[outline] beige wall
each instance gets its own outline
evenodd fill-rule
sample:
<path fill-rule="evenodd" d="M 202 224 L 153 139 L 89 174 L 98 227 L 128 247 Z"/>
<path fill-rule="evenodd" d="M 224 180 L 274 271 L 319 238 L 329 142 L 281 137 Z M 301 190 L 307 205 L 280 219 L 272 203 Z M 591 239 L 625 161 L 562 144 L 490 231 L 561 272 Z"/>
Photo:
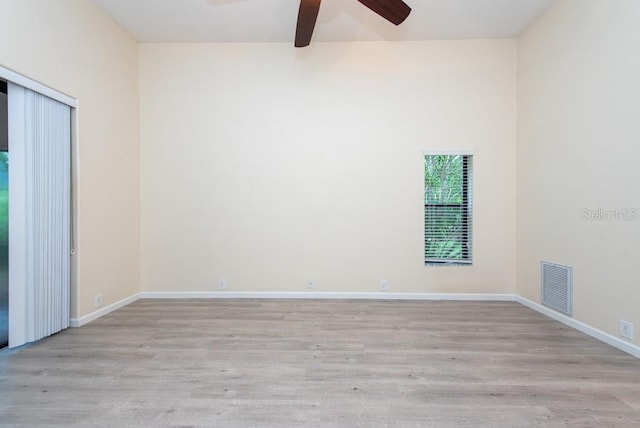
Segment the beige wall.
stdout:
<path fill-rule="evenodd" d="M 79 160 L 77 285 L 73 288 L 72 317 L 82 316 L 94 310 L 94 296 L 102 293 L 105 306 L 138 292 L 140 288 L 139 237 L 139 135 L 137 67 L 137 43 L 90 2 L 83 0 L 0 0 L 0 65 L 15 71 L 78 99 Z"/>
<path fill-rule="evenodd" d="M 539 262 L 545 260 L 574 266 L 574 318 L 617 336 L 619 319 L 625 319 L 640 327 L 640 267 L 637 248 L 640 241 L 640 220 L 584 220 L 585 210 L 640 210 L 640 183 L 636 158 L 640 155 L 640 54 L 640 2 L 633 0 L 561 0 L 520 38 L 518 65 L 518 184 L 517 215 L 518 223 L 517 294 L 539 302 Z"/>
<path fill-rule="evenodd" d="M 388 279 L 390 292 L 513 293 L 515 277 L 515 189 L 516 41 L 512 40 L 396 43 L 321 43 L 304 50 L 294 50 L 290 44 L 149 44 L 140 46 L 140 76 L 142 187 L 142 290 L 147 291 L 206 291 L 218 289 L 218 278 L 226 278 L 229 291 L 306 291 L 308 278 L 316 281 L 316 291 L 378 292 L 380 279 Z M 475 153 L 474 267 L 424 267 L 423 262 L 423 149 L 472 149 Z"/>

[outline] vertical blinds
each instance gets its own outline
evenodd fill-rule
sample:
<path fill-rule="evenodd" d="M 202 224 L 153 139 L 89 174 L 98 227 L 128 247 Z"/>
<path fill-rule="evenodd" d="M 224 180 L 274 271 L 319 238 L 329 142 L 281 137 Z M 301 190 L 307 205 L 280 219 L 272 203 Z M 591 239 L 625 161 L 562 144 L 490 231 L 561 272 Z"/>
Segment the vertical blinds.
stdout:
<path fill-rule="evenodd" d="M 69 106 L 17 85 L 9 84 L 10 207 L 10 252 L 12 256 L 10 264 L 10 346 L 13 347 L 51 335 L 69 326 L 70 298 L 70 166 L 71 112 Z"/>
<path fill-rule="evenodd" d="M 472 260 L 472 155 L 452 154 L 442 154 L 432 155 L 426 154 L 425 159 L 425 199 L 424 203 L 425 225 L 425 264 L 470 264 Z"/>

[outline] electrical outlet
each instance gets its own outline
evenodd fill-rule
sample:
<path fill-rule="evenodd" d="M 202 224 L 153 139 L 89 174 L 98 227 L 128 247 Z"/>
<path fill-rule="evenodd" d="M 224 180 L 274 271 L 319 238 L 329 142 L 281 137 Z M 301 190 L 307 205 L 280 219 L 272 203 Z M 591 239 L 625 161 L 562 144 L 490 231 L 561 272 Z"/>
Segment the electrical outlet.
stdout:
<path fill-rule="evenodd" d="M 380 290 L 383 291 L 387 291 L 388 289 L 388 281 L 386 280 L 381 280 L 380 283 Z"/>
<path fill-rule="evenodd" d="M 633 340 L 633 324 L 627 321 L 621 320 L 620 319 L 619 324 L 620 334 L 621 336 L 630 340 Z"/>
<path fill-rule="evenodd" d="M 103 298 L 101 294 L 95 296 L 95 307 L 98 308 L 102 306 L 103 304 Z"/>
<path fill-rule="evenodd" d="M 308 279 L 307 284 L 308 289 L 314 289 L 315 287 L 315 281 L 311 280 L 309 280 Z"/>
<path fill-rule="evenodd" d="M 222 290 L 226 289 L 227 283 L 226 285 L 226 280 L 222 278 L 223 279 L 219 279 L 219 289 Z"/>

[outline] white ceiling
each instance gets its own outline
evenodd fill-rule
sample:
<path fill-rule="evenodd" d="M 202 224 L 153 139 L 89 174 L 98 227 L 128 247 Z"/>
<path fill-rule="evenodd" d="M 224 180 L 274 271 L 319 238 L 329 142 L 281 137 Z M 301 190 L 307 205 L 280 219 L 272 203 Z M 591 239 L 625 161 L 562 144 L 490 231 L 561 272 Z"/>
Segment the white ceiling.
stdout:
<path fill-rule="evenodd" d="M 509 38 L 517 36 L 555 0 L 405 0 L 413 9 L 407 20 L 398 27 L 379 17 L 356 0 L 323 0 L 312 42 L 388 40 L 392 41 L 415 40 L 492 38 Z M 110 15 L 140 42 L 289 42 L 293 44 L 299 0 L 91 0 Z"/>

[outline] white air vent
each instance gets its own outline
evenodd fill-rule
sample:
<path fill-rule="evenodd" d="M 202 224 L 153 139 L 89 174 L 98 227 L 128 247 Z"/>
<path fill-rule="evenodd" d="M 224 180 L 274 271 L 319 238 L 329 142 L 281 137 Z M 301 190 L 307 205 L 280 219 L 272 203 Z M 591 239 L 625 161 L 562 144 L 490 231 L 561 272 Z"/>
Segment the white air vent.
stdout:
<path fill-rule="evenodd" d="M 550 308 L 568 315 L 572 315 L 572 268 L 567 266 L 560 265 L 547 262 L 542 262 L 541 266 L 542 290 L 542 304 Z"/>

